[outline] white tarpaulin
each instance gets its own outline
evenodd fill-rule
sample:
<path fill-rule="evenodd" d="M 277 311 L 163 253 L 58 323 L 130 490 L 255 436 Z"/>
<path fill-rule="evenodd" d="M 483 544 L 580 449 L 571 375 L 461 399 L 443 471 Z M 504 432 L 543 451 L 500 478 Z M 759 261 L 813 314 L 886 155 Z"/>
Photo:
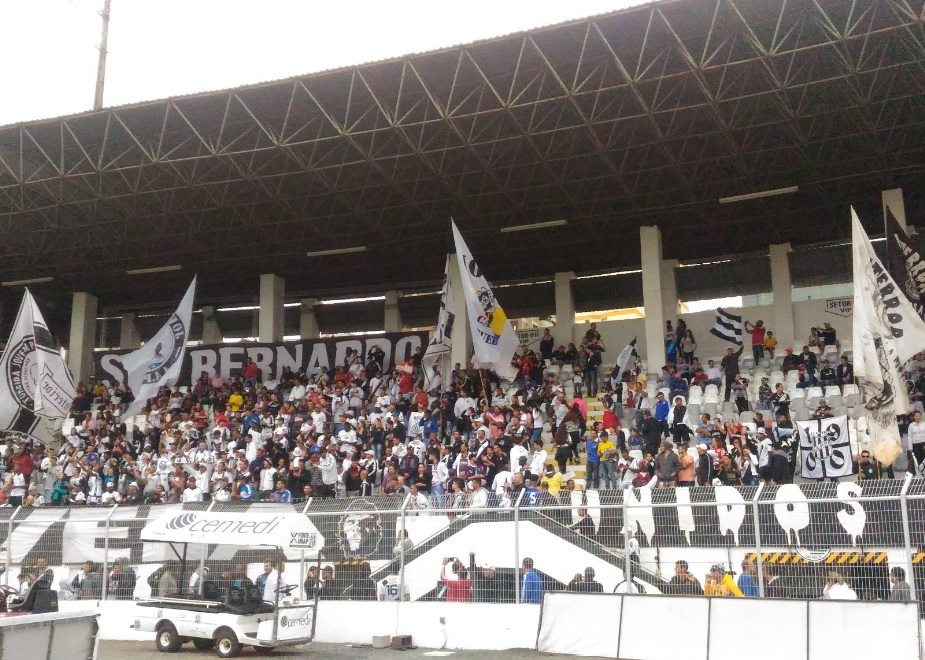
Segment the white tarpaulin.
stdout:
<path fill-rule="evenodd" d="M 59 429 L 63 420 L 67 416 L 76 393 L 72 376 L 56 347 L 42 315 L 29 291 L 26 290 L 2 359 L 2 370 L 4 378 L 0 384 L 0 429 L 27 434 L 47 443 L 51 440 L 53 431 Z"/>
<path fill-rule="evenodd" d="M 449 272 L 450 262 L 448 257 L 445 268 L 445 277 L 441 293 L 440 306 L 436 328 L 422 359 L 422 364 L 425 377 L 425 392 L 442 386 L 448 385 L 450 381 L 450 358 L 452 347 L 455 315 L 452 311 L 455 307 L 454 293 L 451 286 Z"/>
<path fill-rule="evenodd" d="M 519 341 L 514 329 L 461 235 L 454 222 L 452 228 L 460 274 L 472 336 L 474 351 L 473 365 L 477 367 L 491 369 L 504 379 L 512 380 L 516 375 L 516 371 L 511 365 L 511 360 L 519 346 Z"/>
<path fill-rule="evenodd" d="M 134 400 L 123 414 L 123 418 L 127 419 L 139 414 L 149 398 L 155 396 L 160 386 L 171 386 L 176 382 L 179 376 L 189 335 L 196 280 L 195 276 L 177 309 L 155 335 L 139 349 L 111 360 L 110 364 L 120 372 L 122 382 L 128 386 L 134 396 Z"/>
<path fill-rule="evenodd" d="M 155 541 L 175 543 L 199 543 L 238 546 L 270 546 L 284 549 L 303 550 L 307 552 L 322 549 L 324 542 L 323 537 L 307 516 L 297 513 L 261 512 L 251 508 L 245 513 L 240 512 L 182 511 L 162 515 L 147 524 L 140 534 L 141 541 Z"/>
<path fill-rule="evenodd" d="M 852 208 L 852 230 L 854 289 L 854 317 L 853 322 L 854 373 L 858 380 L 867 419 L 870 452 L 883 464 L 891 465 L 902 450 L 896 416 L 908 413 L 911 409 L 902 372 L 902 364 L 925 347 L 925 324 L 877 256 L 856 214 Z"/>
<path fill-rule="evenodd" d="M 812 479 L 847 476 L 853 474 L 853 461 L 848 426 L 848 416 L 830 418 L 797 422 L 802 466 L 802 477 Z"/>

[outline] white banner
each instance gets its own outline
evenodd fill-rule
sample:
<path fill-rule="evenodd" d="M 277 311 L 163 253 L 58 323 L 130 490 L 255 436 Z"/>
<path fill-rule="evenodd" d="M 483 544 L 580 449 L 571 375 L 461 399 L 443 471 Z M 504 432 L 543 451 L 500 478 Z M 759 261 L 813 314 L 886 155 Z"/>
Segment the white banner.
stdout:
<path fill-rule="evenodd" d="M 139 349 L 112 360 L 112 364 L 120 373 L 122 382 L 128 386 L 134 396 L 134 400 L 123 414 L 123 419 L 128 419 L 140 413 L 150 397 L 154 397 L 161 386 L 171 386 L 177 382 L 183 362 L 190 330 L 190 325 L 196 282 L 195 276 L 176 311 L 153 337 Z"/>
<path fill-rule="evenodd" d="M 447 257 L 444 282 L 441 293 L 440 306 L 436 328 L 422 359 L 422 364 L 425 377 L 425 392 L 449 384 L 450 360 L 453 338 L 453 328 L 455 321 L 455 296 L 450 283 L 450 261 Z"/>
<path fill-rule="evenodd" d="M 810 479 L 819 479 L 852 475 L 853 469 L 853 459 L 851 450 L 847 416 L 797 422 L 802 469 L 802 477 Z"/>
<path fill-rule="evenodd" d="M 2 359 L 2 371 L 5 377 L 0 386 L 0 429 L 27 434 L 47 443 L 51 440 L 53 431 L 59 428 L 67 415 L 76 393 L 72 376 L 56 347 L 42 315 L 30 293 L 26 290 Z"/>
<path fill-rule="evenodd" d="M 896 416 L 907 413 L 911 409 L 902 372 L 902 364 L 925 347 L 925 324 L 877 257 L 856 214 L 852 208 L 852 230 L 854 285 L 854 321 L 853 326 L 854 370 L 862 395 L 868 423 L 867 430 L 871 452 L 882 464 L 891 465 L 902 450 Z"/>
<path fill-rule="evenodd" d="M 473 361 L 475 367 L 492 369 L 501 377 L 512 381 L 517 372 L 511 365 L 511 360 L 519 346 L 518 338 L 506 314 L 494 295 L 478 264 L 474 259 L 454 222 L 452 228 L 463 291 L 466 303 L 475 355 Z"/>

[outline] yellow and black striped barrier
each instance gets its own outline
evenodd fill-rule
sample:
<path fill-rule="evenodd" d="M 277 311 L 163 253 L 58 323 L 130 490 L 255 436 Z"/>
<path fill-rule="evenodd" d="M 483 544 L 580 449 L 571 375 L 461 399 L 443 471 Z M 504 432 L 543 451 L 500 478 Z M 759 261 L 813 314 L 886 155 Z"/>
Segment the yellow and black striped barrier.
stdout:
<path fill-rule="evenodd" d="M 778 565 L 815 564 L 840 565 L 848 565 L 867 564 L 879 565 L 887 563 L 887 552 L 833 551 L 820 561 L 814 562 L 804 557 L 798 553 L 782 551 L 783 552 L 761 552 L 762 563 Z M 914 562 L 920 562 L 925 561 L 925 552 L 916 554 Z M 757 561 L 757 553 L 748 553 L 746 559 Z"/>

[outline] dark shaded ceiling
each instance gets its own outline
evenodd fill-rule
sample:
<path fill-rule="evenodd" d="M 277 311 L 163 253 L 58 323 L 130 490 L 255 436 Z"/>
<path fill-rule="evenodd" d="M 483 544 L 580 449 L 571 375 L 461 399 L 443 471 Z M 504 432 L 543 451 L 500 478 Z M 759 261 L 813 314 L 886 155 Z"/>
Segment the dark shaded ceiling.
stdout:
<path fill-rule="evenodd" d="M 99 296 L 101 308 L 128 309 L 174 304 L 194 271 L 200 275 L 199 303 L 255 301 L 260 272 L 285 276 L 287 293 L 317 296 L 393 288 L 408 290 L 440 280 L 450 243 L 449 218 L 454 216 L 487 274 L 496 282 L 548 276 L 557 271 L 591 272 L 639 266 L 638 226 L 656 223 L 662 228 L 666 257 L 688 259 L 764 249 L 769 243 L 807 244 L 849 236 L 847 205 L 854 202 L 877 234 L 880 189 L 904 185 L 911 223 L 918 224 L 925 152 L 925 36 L 922 1 L 764 0 L 669 0 L 637 8 L 464 46 L 286 80 L 0 128 L 0 281 L 51 276 L 55 281 L 33 288 L 52 316 L 69 315 L 69 292 L 85 289 Z M 798 194 L 719 205 L 718 198 L 797 184 Z M 558 219 L 568 219 L 567 227 L 520 233 L 501 233 L 503 227 Z M 132 277 L 126 269 L 182 264 L 180 272 Z M 305 252 L 366 245 L 366 253 L 312 258 Z M 1 302 L 15 308 L 20 292 L 6 288 Z M 536 309 L 537 300 L 524 299 L 523 310 Z"/>

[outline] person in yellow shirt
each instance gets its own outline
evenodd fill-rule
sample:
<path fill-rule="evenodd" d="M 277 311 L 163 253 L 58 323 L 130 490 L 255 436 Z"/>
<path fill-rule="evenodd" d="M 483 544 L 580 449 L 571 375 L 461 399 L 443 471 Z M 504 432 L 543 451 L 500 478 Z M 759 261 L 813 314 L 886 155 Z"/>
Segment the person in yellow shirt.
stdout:
<path fill-rule="evenodd" d="M 553 464 L 548 464 L 546 467 L 546 471 L 541 480 L 541 483 L 547 484 L 549 493 L 557 498 L 562 487 L 563 479 L 561 473 L 557 472 Z"/>
<path fill-rule="evenodd" d="M 600 466 L 601 476 L 605 489 L 617 488 L 617 481 L 615 471 L 616 461 L 618 454 L 617 446 L 610 437 L 610 435 L 606 430 L 600 433 L 597 450 L 600 460 Z"/>
<path fill-rule="evenodd" d="M 743 593 L 735 582 L 731 572 L 726 572 L 721 565 L 712 565 L 709 573 L 706 576 L 704 586 L 704 595 L 708 596 L 729 597 L 743 597 Z"/>
<path fill-rule="evenodd" d="M 767 352 L 770 358 L 773 359 L 775 349 L 778 343 L 777 339 L 771 331 L 767 331 L 765 338 L 763 343 L 764 345 L 765 352 Z"/>
<path fill-rule="evenodd" d="M 232 412 L 240 412 L 244 404 L 244 398 L 239 392 L 235 391 L 230 395 L 228 399 L 228 403 L 230 407 Z"/>

